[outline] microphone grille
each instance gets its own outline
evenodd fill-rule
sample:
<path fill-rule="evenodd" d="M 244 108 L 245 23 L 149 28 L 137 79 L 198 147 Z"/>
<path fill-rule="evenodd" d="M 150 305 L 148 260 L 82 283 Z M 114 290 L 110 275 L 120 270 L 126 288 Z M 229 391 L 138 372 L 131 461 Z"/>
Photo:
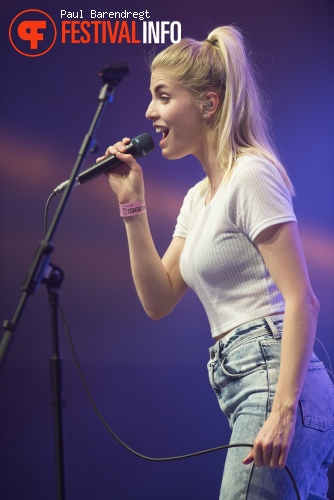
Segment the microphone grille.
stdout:
<path fill-rule="evenodd" d="M 154 149 L 155 145 L 150 135 L 146 133 L 142 134 L 141 134 L 136 137 L 131 141 L 135 146 L 136 148 L 140 149 L 141 154 L 144 156 L 148 153 L 152 151 Z"/>

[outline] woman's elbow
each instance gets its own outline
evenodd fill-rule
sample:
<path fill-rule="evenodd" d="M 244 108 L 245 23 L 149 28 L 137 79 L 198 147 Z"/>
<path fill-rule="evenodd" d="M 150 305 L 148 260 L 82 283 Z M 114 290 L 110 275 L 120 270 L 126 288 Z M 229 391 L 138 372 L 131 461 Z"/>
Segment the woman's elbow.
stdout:
<path fill-rule="evenodd" d="M 305 309 L 308 313 L 309 315 L 313 316 L 314 319 L 317 319 L 319 312 L 320 308 L 320 304 L 318 299 L 316 295 L 314 294 L 313 290 L 308 290 L 305 294 L 302 301 L 303 301 Z"/>
<path fill-rule="evenodd" d="M 167 316 L 172 312 L 172 308 L 148 308 L 144 306 L 144 309 L 148 317 L 152 320 L 158 320 L 163 318 Z"/>
<path fill-rule="evenodd" d="M 313 290 L 310 294 L 309 301 L 309 305 L 311 309 L 317 317 L 320 310 L 320 303 L 317 297 L 314 293 Z"/>
<path fill-rule="evenodd" d="M 320 304 L 317 298 L 312 289 L 311 290 L 307 290 L 302 293 L 296 294 L 285 299 L 286 305 L 288 307 L 296 308 L 301 311 L 308 316 L 312 316 L 315 320 L 317 318 L 320 308 Z"/>

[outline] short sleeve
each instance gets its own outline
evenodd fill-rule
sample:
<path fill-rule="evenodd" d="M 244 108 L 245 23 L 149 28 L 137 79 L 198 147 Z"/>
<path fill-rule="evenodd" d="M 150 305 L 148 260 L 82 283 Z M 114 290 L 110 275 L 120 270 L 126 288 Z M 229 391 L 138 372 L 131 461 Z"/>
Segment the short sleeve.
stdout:
<path fill-rule="evenodd" d="M 187 217 L 187 209 L 185 203 L 183 203 L 179 215 L 178 215 L 176 224 L 175 229 L 173 235 L 173 237 L 179 237 L 186 238 L 188 230 Z"/>
<path fill-rule="evenodd" d="M 260 232 L 266 228 L 276 224 L 285 222 L 296 221 L 290 193 L 281 175 L 276 166 L 267 160 L 257 157 L 244 157 L 236 167 L 230 180 L 226 195 L 227 199 L 228 213 L 231 221 L 253 241 Z"/>
<path fill-rule="evenodd" d="M 190 216 L 194 216 L 194 208 L 198 202 L 201 198 L 200 194 L 202 181 L 189 190 L 184 199 L 179 214 L 177 218 L 176 226 L 173 235 L 173 237 L 177 236 L 178 237 L 186 238 L 187 237 L 190 219 Z"/>

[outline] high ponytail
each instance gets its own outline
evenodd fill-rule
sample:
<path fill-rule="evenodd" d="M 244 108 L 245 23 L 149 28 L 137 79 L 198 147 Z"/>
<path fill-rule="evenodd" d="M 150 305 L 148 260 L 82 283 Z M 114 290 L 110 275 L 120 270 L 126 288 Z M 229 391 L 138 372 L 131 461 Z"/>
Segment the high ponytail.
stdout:
<path fill-rule="evenodd" d="M 151 65 L 151 72 L 158 68 L 164 70 L 178 83 L 185 87 L 194 97 L 196 101 L 200 102 L 201 97 L 205 92 L 214 91 L 219 97 L 220 105 L 215 115 L 214 129 L 217 151 L 217 163 L 224 172 L 224 181 L 228 181 L 238 157 L 248 154 L 254 154 L 269 160 L 277 167 L 289 190 L 293 195 L 293 186 L 270 140 L 267 125 L 267 119 L 250 60 L 246 52 L 244 40 L 240 31 L 232 26 L 223 26 L 213 30 L 203 42 L 188 38 L 183 39 L 178 43 L 170 46 L 155 57 Z"/>

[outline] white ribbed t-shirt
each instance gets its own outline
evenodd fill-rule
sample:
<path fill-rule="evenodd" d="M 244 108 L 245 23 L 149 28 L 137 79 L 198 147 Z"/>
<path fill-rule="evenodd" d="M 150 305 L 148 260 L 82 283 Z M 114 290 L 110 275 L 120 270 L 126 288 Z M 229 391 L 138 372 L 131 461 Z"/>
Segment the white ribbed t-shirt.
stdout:
<path fill-rule="evenodd" d="M 186 238 L 180 261 L 180 270 L 183 278 L 187 285 L 196 292 L 206 311 L 211 329 L 212 337 L 218 336 L 241 324 L 267 315 L 284 311 L 285 307 L 283 297 L 271 277 L 259 252 L 253 242 L 257 235 L 266 228 L 275 224 L 296 220 L 294 213 L 290 194 L 278 170 L 271 162 L 256 156 L 244 156 L 239 158 L 228 183 L 220 186 L 210 203 L 205 207 L 206 194 L 201 188 L 202 181 L 189 190 L 182 205 L 173 236 Z"/>

